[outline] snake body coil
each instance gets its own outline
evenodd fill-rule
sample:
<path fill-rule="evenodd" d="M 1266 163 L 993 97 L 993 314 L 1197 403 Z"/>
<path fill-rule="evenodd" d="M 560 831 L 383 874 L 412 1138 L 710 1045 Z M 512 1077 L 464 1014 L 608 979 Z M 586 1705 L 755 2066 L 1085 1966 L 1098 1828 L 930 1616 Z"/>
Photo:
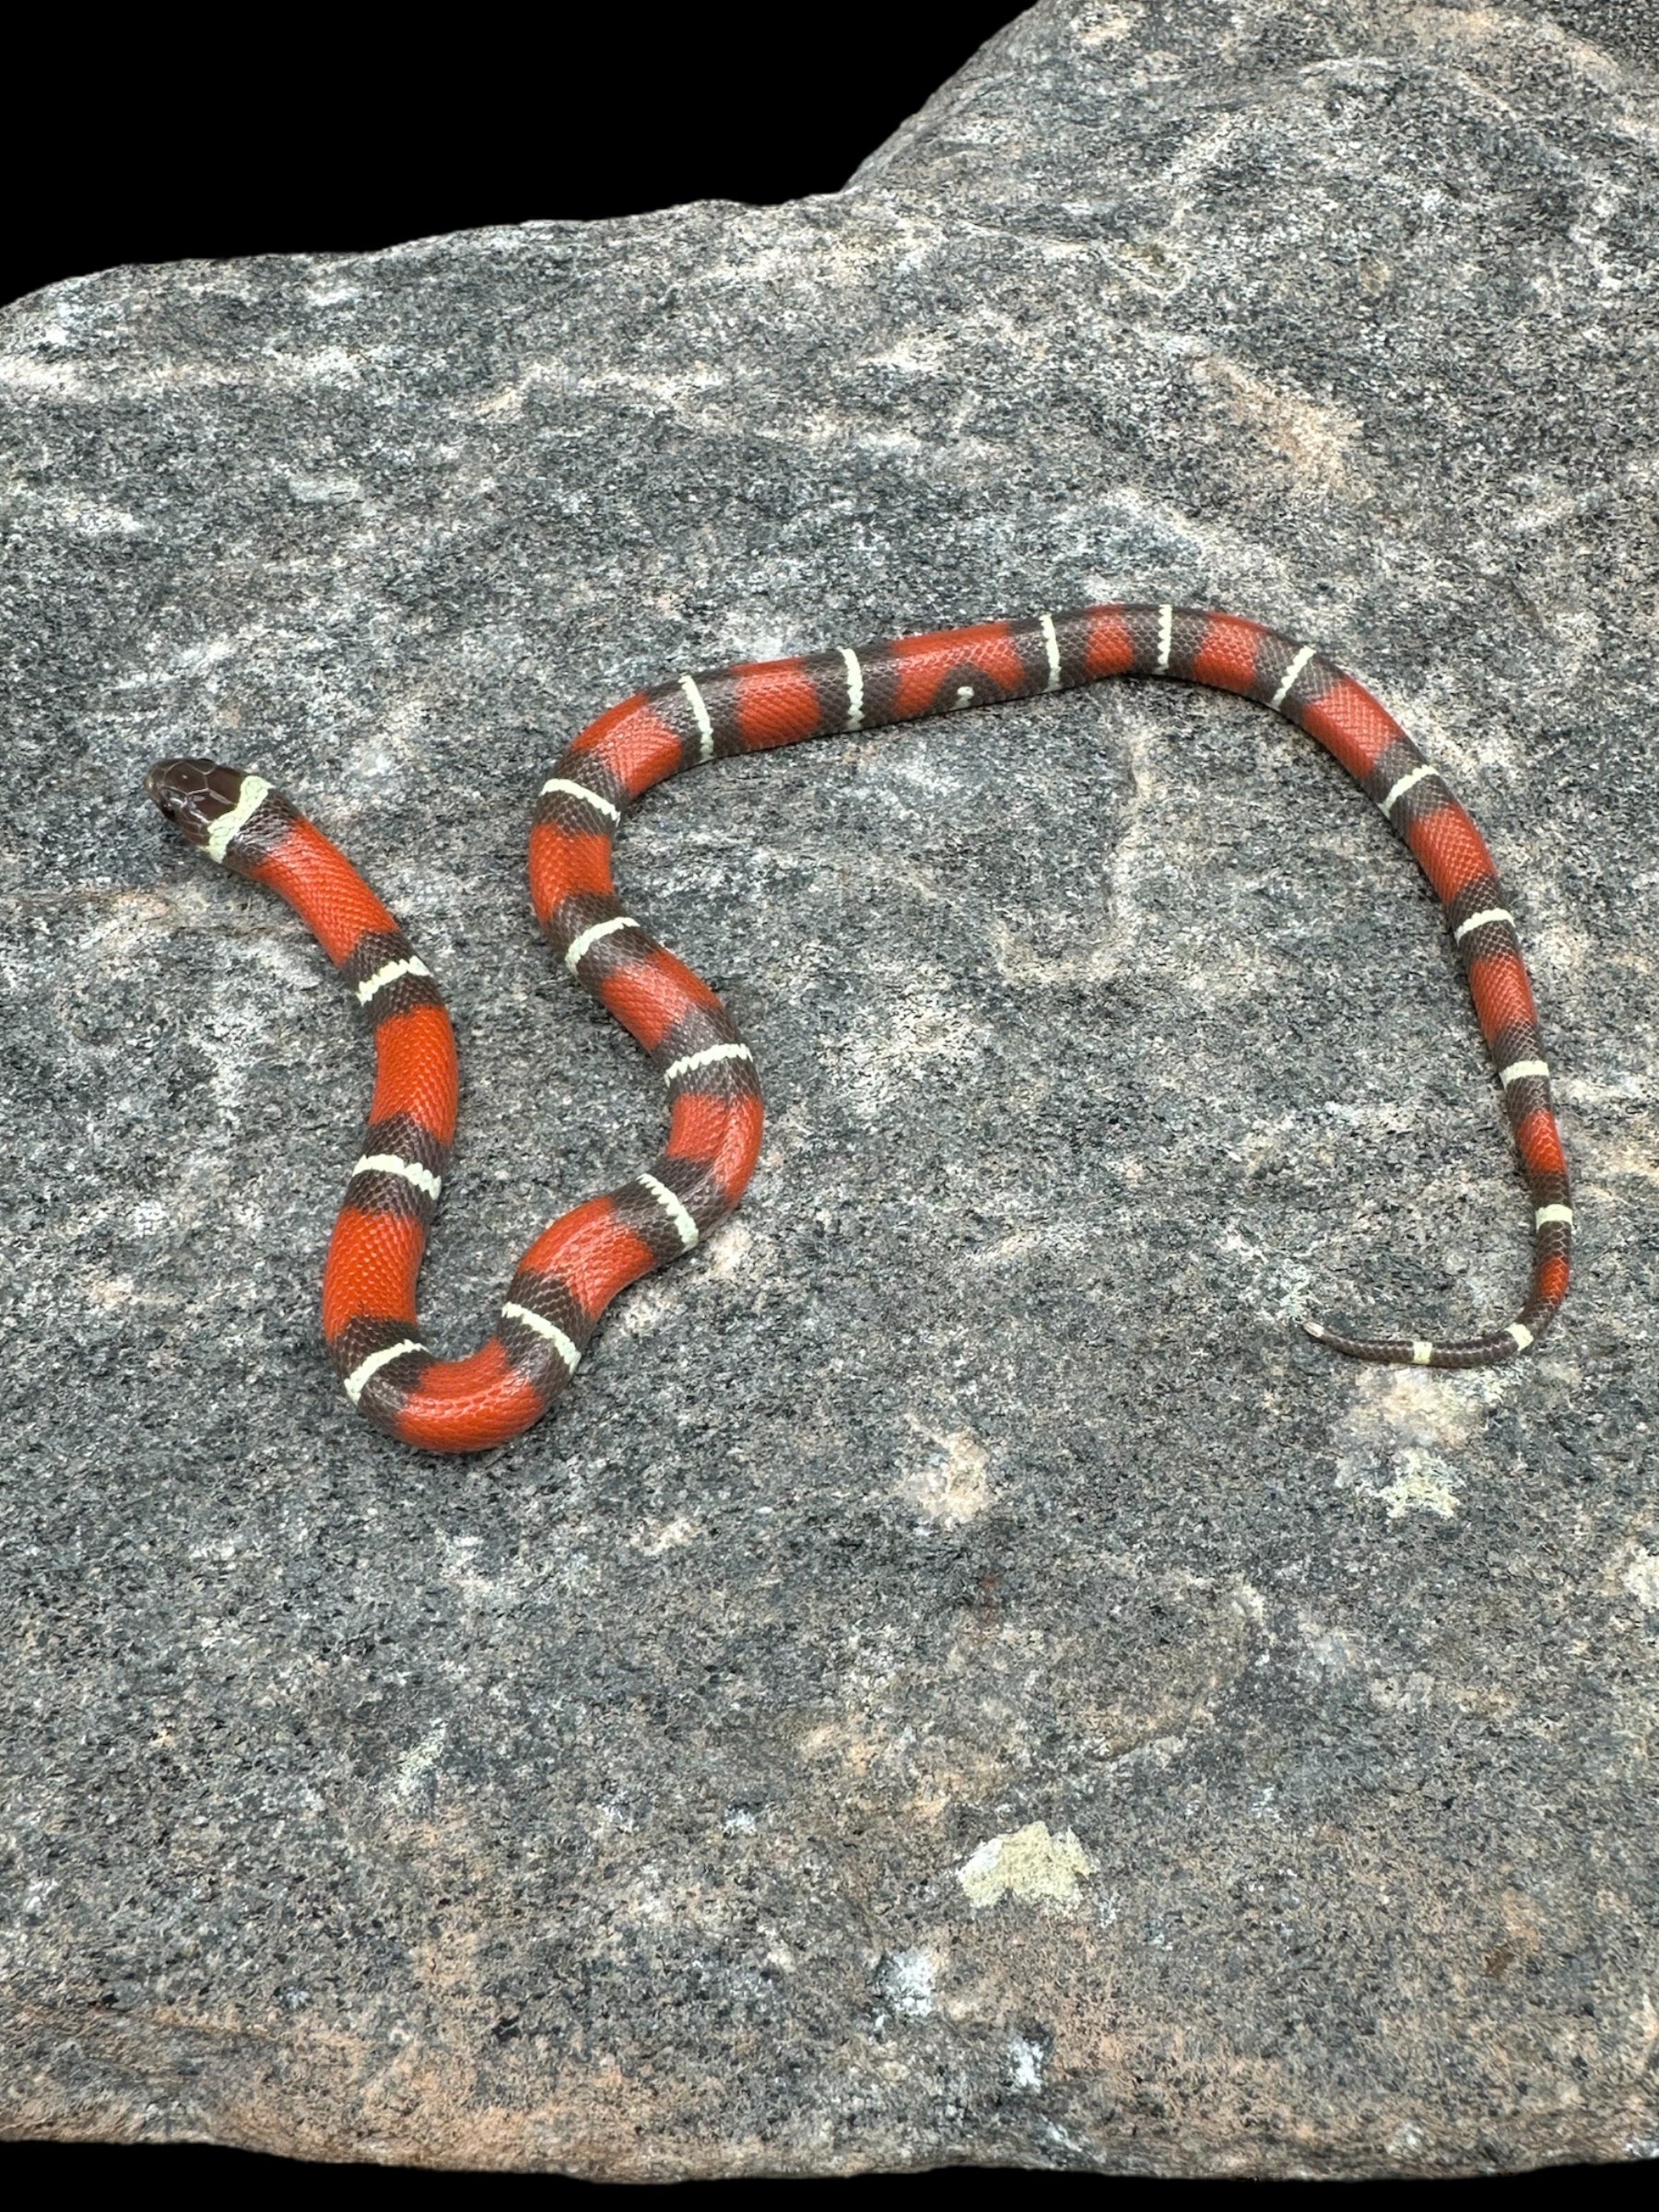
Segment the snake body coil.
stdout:
<path fill-rule="evenodd" d="M 864 647 L 684 676 L 620 702 L 577 736 L 539 794 L 530 841 L 530 882 L 536 917 L 571 971 L 646 1049 L 669 1095 L 669 1136 L 650 1170 L 554 1221 L 523 1256 L 488 1342 L 465 1359 L 440 1361 L 419 1338 L 416 1282 L 455 1132 L 459 1075 L 453 1034 L 435 982 L 388 911 L 342 853 L 260 776 L 191 759 L 158 763 L 147 788 L 164 812 L 217 862 L 275 890 L 293 907 L 350 983 L 375 1038 L 377 1072 L 370 1122 L 326 1256 L 323 1299 L 324 1336 L 348 1396 L 371 1419 L 404 1441 L 440 1452 L 477 1451 L 521 1434 L 568 1383 L 606 1306 L 627 1286 L 689 1249 L 733 1210 L 755 1170 L 763 1113 L 751 1054 L 715 994 L 626 912 L 613 888 L 610 847 L 628 808 L 653 785 L 699 762 L 1135 675 L 1188 680 L 1259 700 L 1306 731 L 1357 779 L 1404 838 L 1444 907 L 1496 1067 L 1534 1204 L 1532 1288 L 1518 1320 L 1476 1340 L 1352 1339 L 1308 1323 L 1310 1334 L 1355 1359 L 1459 1369 L 1498 1363 L 1527 1348 L 1558 1312 L 1568 1288 L 1572 1214 L 1529 979 L 1490 853 L 1471 818 L 1377 700 L 1311 648 L 1232 614 L 1126 603 L 910 637 Z"/>

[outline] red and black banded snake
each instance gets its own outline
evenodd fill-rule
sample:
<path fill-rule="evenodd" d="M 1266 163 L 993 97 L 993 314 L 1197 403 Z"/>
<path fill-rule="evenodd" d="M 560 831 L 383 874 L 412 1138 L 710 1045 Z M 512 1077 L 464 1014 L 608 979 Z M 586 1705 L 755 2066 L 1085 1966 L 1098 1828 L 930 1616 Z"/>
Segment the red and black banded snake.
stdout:
<path fill-rule="evenodd" d="M 351 1402 L 395 1438 L 440 1453 L 486 1449 L 524 1432 L 568 1383 L 605 1308 L 623 1288 L 691 1248 L 735 1208 L 757 1165 L 763 1111 L 752 1056 L 717 995 L 627 913 L 612 884 L 611 844 L 628 808 L 653 785 L 701 761 L 1073 688 L 1115 676 L 1167 677 L 1236 693 L 1267 705 L 1311 735 L 1360 783 L 1409 847 L 1443 907 L 1500 1079 L 1534 1206 L 1532 1288 L 1517 1321 L 1465 1342 L 1350 1338 L 1307 1321 L 1309 1334 L 1354 1359 L 1444 1368 L 1485 1367 L 1524 1351 L 1555 1316 L 1568 1290 L 1572 1219 L 1569 1185 L 1528 974 L 1487 843 L 1436 771 L 1370 692 L 1312 649 L 1236 615 L 1169 606 L 1116 604 L 680 677 L 621 701 L 576 736 L 540 791 L 530 835 L 529 874 L 536 918 L 571 971 L 647 1051 L 670 1100 L 669 1136 L 649 1171 L 559 1218 L 524 1253 L 487 1343 L 465 1359 L 441 1361 L 420 1341 L 416 1283 L 455 1132 L 459 1062 L 438 986 L 391 913 L 343 854 L 260 776 L 194 759 L 161 761 L 148 774 L 149 794 L 193 844 L 288 900 L 347 980 L 375 1035 L 376 1074 L 370 1122 L 329 1246 L 323 1288 L 324 1337 Z"/>

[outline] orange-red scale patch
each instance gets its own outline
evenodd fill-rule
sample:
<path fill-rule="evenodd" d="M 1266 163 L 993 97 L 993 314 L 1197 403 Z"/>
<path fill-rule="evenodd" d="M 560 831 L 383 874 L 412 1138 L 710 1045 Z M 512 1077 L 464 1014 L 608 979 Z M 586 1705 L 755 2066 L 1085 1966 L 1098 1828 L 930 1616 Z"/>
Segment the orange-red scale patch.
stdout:
<path fill-rule="evenodd" d="M 632 959 L 606 977 L 596 992 L 606 1007 L 648 1052 L 653 1052 L 693 1006 L 718 1009 L 719 1000 L 707 984 L 672 954 L 653 944 L 648 957 Z"/>
<path fill-rule="evenodd" d="M 1302 724 L 1357 780 L 1363 781 L 1391 745 L 1398 742 L 1406 735 L 1366 688 L 1351 677 L 1344 677 L 1329 693 L 1302 711 Z"/>
<path fill-rule="evenodd" d="M 1565 1173 L 1566 1164 L 1555 1119 L 1547 1109 L 1539 1109 L 1525 1117 L 1515 1133 L 1517 1146 L 1527 1170 L 1540 1173 Z"/>
<path fill-rule="evenodd" d="M 964 663 L 982 671 L 1000 687 L 1012 692 L 1025 688 L 1030 678 L 1007 622 L 998 622 L 894 641 L 886 648 L 885 658 L 895 677 L 893 713 L 896 719 L 917 717 L 934 711 L 941 684 Z"/>
<path fill-rule="evenodd" d="M 657 1263 L 653 1249 L 620 1222 L 610 1196 L 603 1196 L 582 1205 L 551 1225 L 531 1246 L 520 1265 L 535 1272 L 558 1276 L 592 1322 L 621 1289 L 651 1271 Z"/>
<path fill-rule="evenodd" d="M 426 1369 L 416 1380 L 394 1427 L 400 1440 L 435 1451 L 479 1450 L 512 1440 L 536 1418 L 547 1403 L 543 1394 L 514 1368 L 500 1339 L 493 1337 L 471 1357 Z"/>
<path fill-rule="evenodd" d="M 1544 1261 L 1536 1270 L 1535 1288 L 1539 1295 L 1553 1305 L 1564 1301 L 1571 1281 L 1570 1263 L 1564 1258 L 1555 1257 Z"/>
<path fill-rule="evenodd" d="M 332 1344 L 354 1317 L 367 1314 L 417 1324 L 416 1288 L 425 1243 L 425 1227 L 414 1217 L 368 1215 L 347 1205 L 337 1217 L 325 1262 L 323 1290 L 323 1324 L 325 1340 Z"/>
<path fill-rule="evenodd" d="M 332 962 L 337 966 L 347 959 L 365 932 L 394 933 L 399 924 L 347 858 L 309 820 L 298 819 L 276 850 L 252 878 L 273 888 L 291 905 L 310 927 Z"/>
<path fill-rule="evenodd" d="M 1524 965 L 1516 951 L 1507 949 L 1472 960 L 1467 967 L 1469 985 L 1483 1035 L 1491 1041 L 1503 1029 L 1516 1024 L 1535 1022 L 1535 1007 Z"/>
<path fill-rule="evenodd" d="M 529 875 L 532 906 L 544 926 L 561 900 L 576 892 L 608 898 L 615 897 L 610 839 L 601 831 L 579 832 L 543 823 L 534 824 L 529 840 Z"/>
<path fill-rule="evenodd" d="M 684 757 L 681 738 L 645 704 L 641 705 L 608 735 L 602 747 L 594 748 L 598 758 L 619 779 L 630 795 L 636 798 L 679 770 Z"/>
<path fill-rule="evenodd" d="M 724 1100 L 689 1092 L 675 1100 L 665 1155 L 705 1168 L 716 1176 L 733 1204 L 751 1178 L 759 1155 L 765 1118 L 760 1100 L 752 1093 Z"/>
<path fill-rule="evenodd" d="M 1135 643 L 1126 620 L 1121 614 L 1103 612 L 1094 615 L 1088 628 L 1086 665 L 1087 677 L 1091 681 L 1128 673 L 1135 667 L 1136 656 Z"/>
<path fill-rule="evenodd" d="M 377 1066 L 370 1119 L 381 1122 L 398 1112 L 410 1113 L 445 1147 L 453 1141 L 458 1111 L 459 1069 L 453 1032 L 443 1007 L 425 1004 L 382 1020 L 376 1032 Z"/>
<path fill-rule="evenodd" d="M 1237 694 L 1248 694 L 1254 685 L 1261 641 L 1268 634 L 1264 626 L 1220 613 L 1211 618 L 1192 665 L 1192 681 Z"/>
<path fill-rule="evenodd" d="M 1483 876 L 1495 877 L 1496 863 L 1474 822 L 1457 801 L 1449 800 L 1407 825 L 1406 842 L 1442 903 L 1449 902 L 1471 882 Z"/>
<path fill-rule="evenodd" d="M 732 672 L 736 678 L 736 717 L 738 735 L 746 749 L 761 751 L 796 741 L 817 731 L 823 718 L 818 692 L 799 659 L 741 665 Z"/>
<path fill-rule="evenodd" d="M 607 710 L 581 732 L 568 748 L 569 753 L 591 758 L 603 752 L 612 735 L 633 716 L 644 703 L 644 694 L 637 691 Z"/>

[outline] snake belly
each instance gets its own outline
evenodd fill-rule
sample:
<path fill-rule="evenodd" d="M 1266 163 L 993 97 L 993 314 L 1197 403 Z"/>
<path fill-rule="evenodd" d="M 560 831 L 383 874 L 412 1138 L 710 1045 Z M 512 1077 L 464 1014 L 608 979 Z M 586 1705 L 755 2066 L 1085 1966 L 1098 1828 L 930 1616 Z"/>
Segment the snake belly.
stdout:
<path fill-rule="evenodd" d="M 715 994 L 628 913 L 612 882 L 612 844 L 629 809 L 657 782 L 706 761 L 1137 675 L 1193 682 L 1258 700 L 1305 731 L 1355 777 L 1406 843 L 1442 904 L 1497 1072 L 1534 1206 L 1532 1286 L 1518 1318 L 1488 1335 L 1451 1344 L 1418 1337 L 1354 1338 L 1306 1321 L 1308 1333 L 1354 1359 L 1457 1369 L 1496 1364 L 1526 1349 L 1550 1322 L 1568 1291 L 1572 1220 L 1568 1179 L 1529 978 L 1491 855 L 1472 818 L 1376 698 L 1311 647 L 1235 615 L 1166 605 L 1112 604 L 685 675 L 622 700 L 577 735 L 539 793 L 530 838 L 529 877 L 536 918 L 569 971 L 643 1046 L 669 1100 L 667 1140 L 647 1171 L 559 1217 L 524 1253 L 486 1342 L 466 1359 L 441 1360 L 421 1339 L 417 1279 L 455 1133 L 459 1072 L 453 1034 L 435 982 L 393 916 L 347 858 L 261 776 L 194 759 L 159 762 L 147 785 L 159 806 L 209 857 L 286 899 L 346 978 L 374 1036 L 376 1074 L 369 1123 L 328 1249 L 323 1289 L 323 1335 L 347 1396 L 370 1419 L 405 1442 L 437 1452 L 480 1451 L 523 1433 L 567 1386 L 606 1307 L 624 1288 L 689 1250 L 734 1210 L 755 1169 L 763 1124 L 760 1095 L 750 1051 Z"/>

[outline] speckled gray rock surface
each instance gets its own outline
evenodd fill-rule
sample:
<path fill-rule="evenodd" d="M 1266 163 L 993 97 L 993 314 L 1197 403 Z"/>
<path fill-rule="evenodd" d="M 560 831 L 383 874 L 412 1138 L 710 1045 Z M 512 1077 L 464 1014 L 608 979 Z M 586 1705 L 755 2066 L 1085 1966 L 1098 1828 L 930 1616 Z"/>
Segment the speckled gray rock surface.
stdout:
<path fill-rule="evenodd" d="M 1656 1239 L 1655 84 L 1637 65 L 1505 7 L 1253 0 L 1224 8 L 1055 0 L 1014 25 L 836 198 L 453 237 L 373 257 L 125 271 L 55 288 L 5 318 L 5 1373 L 2 2125 L 12 2133 L 206 2137 L 303 2152 L 660 2176 L 995 2159 L 1172 2172 L 1430 2172 L 1655 2148 Z M 467 1075 L 461 1147 L 426 1283 L 434 1341 L 470 1345 L 532 1231 L 649 1157 L 661 1112 L 636 1049 L 557 973 L 526 913 L 527 797 L 569 734 L 617 695 L 683 667 L 1107 595 L 1222 602 L 1316 639 L 1375 685 L 1449 771 L 1496 846 L 1533 956 L 1582 1197 L 1583 1270 L 1563 1325 L 1535 1356 L 1489 1378 L 1353 1370 L 1300 1335 L 1299 1312 L 1464 1334 L 1515 1310 L 1526 1222 L 1491 1077 L 1434 904 L 1371 807 L 1302 737 L 1237 700 L 1133 686 L 712 769 L 653 795 L 620 849 L 637 911 L 724 990 L 755 1043 L 771 1110 L 763 1166 L 739 1219 L 615 1312 L 553 1419 L 482 1461 L 433 1462 L 365 1430 L 319 1352 L 315 1282 L 368 1084 L 345 998 L 291 916 L 182 850 L 139 794 L 152 756 L 208 750 L 279 778 L 377 877 L 452 994 Z"/>

